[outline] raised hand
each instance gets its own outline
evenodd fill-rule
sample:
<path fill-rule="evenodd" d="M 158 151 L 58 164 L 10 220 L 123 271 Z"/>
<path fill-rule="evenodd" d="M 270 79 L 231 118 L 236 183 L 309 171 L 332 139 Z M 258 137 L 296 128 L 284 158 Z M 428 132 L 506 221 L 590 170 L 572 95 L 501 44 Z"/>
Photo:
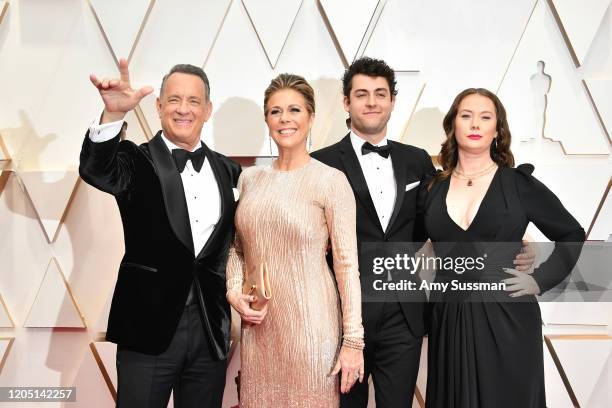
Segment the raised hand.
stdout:
<path fill-rule="evenodd" d="M 105 107 L 100 124 L 121 120 L 125 117 L 126 113 L 135 108 L 136 106 L 144 97 L 153 92 L 152 86 L 146 86 L 139 89 L 132 89 L 130 84 L 128 64 L 127 60 L 122 57 L 119 62 L 120 79 L 106 79 L 100 80 L 93 74 L 90 75 L 90 79 L 93 84 L 98 90 L 101 96 Z"/>

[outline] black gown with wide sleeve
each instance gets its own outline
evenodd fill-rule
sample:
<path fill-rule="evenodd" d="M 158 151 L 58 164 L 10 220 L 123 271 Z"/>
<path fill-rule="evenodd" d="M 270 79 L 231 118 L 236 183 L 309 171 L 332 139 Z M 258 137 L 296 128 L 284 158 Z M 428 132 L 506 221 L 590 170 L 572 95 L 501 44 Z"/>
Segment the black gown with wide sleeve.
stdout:
<path fill-rule="evenodd" d="M 508 293 L 501 290 L 479 300 L 480 292 L 432 292 L 428 354 L 427 407 L 432 408 L 518 408 L 546 408 L 544 378 L 541 317 L 539 307 L 535 296 L 525 296 L 509 303 Z M 522 165 L 517 168 L 501 168 L 497 170 L 474 218 L 467 230 L 462 229 L 447 215 L 446 200 L 450 179 L 433 184 L 428 192 L 425 182 L 420 193 L 420 212 L 425 231 L 432 241 L 437 257 L 481 256 L 485 243 L 501 243 L 497 246 L 487 244 L 487 268 L 483 271 L 472 271 L 459 274 L 450 268 L 437 270 L 435 281 L 498 282 L 512 276 L 502 271 L 503 267 L 511 268 L 529 222 L 533 222 L 550 240 L 556 242 L 554 250 L 548 259 L 535 269 L 533 276 L 543 292 L 557 285 L 571 272 L 580 254 L 581 244 L 567 244 L 585 241 L 584 230 L 551 191 L 531 175 L 534 166 Z"/>

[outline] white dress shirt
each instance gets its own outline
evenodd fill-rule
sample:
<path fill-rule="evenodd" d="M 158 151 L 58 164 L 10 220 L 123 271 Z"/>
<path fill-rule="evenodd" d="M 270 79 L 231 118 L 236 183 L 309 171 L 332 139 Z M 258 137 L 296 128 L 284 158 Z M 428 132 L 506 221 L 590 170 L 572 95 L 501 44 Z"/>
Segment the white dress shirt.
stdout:
<path fill-rule="evenodd" d="M 386 231 L 390 219 L 394 208 L 396 197 L 396 183 L 393 169 L 391 156 L 385 158 L 374 152 L 362 156 L 361 148 L 366 141 L 351 131 L 350 136 L 351 142 L 356 154 L 366 181 L 369 192 L 374 204 L 383 231 Z M 385 136 L 376 146 L 383 146 L 387 145 L 387 139 Z"/>
<path fill-rule="evenodd" d="M 221 215 L 221 199 L 218 185 L 209 161 L 206 158 L 199 173 L 194 170 L 191 160 L 188 161 L 181 175 L 189 216 L 195 254 L 199 254 L 211 235 Z M 110 140 L 120 132 L 124 121 L 118 121 L 99 125 L 99 120 L 91 124 L 89 136 L 91 141 L 96 143 Z M 179 148 L 162 134 L 163 140 L 170 151 Z"/>

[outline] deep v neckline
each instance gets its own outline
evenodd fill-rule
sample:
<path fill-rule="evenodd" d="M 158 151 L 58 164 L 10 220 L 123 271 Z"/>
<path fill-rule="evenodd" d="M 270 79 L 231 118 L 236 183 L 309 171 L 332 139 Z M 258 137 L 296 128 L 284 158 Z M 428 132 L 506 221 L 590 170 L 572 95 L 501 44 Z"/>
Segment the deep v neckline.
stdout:
<path fill-rule="evenodd" d="M 448 193 L 450 189 L 451 176 L 446 181 L 446 185 L 445 189 L 443 202 L 444 208 L 444 212 L 446 216 L 451 222 L 454 225 L 458 228 L 464 233 L 467 233 L 476 222 L 481 212 L 481 209 L 485 203 L 492 189 L 493 184 L 498 176 L 500 168 L 498 167 L 495 172 L 483 197 L 476 211 L 476 213 L 468 227 L 465 229 L 455 222 L 448 212 L 447 199 Z"/>

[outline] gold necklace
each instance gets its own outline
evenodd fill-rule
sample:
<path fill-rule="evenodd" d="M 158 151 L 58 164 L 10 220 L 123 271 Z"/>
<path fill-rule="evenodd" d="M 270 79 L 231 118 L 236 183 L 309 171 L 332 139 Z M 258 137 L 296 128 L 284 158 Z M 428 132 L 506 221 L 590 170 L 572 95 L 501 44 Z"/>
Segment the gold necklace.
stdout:
<path fill-rule="evenodd" d="M 456 177 L 461 180 L 467 180 L 467 186 L 473 186 L 473 180 L 477 179 L 487 174 L 492 170 L 497 167 L 497 163 L 493 163 L 493 164 L 486 168 L 477 172 L 470 174 L 466 174 L 456 169 L 454 169 L 452 174 Z"/>

